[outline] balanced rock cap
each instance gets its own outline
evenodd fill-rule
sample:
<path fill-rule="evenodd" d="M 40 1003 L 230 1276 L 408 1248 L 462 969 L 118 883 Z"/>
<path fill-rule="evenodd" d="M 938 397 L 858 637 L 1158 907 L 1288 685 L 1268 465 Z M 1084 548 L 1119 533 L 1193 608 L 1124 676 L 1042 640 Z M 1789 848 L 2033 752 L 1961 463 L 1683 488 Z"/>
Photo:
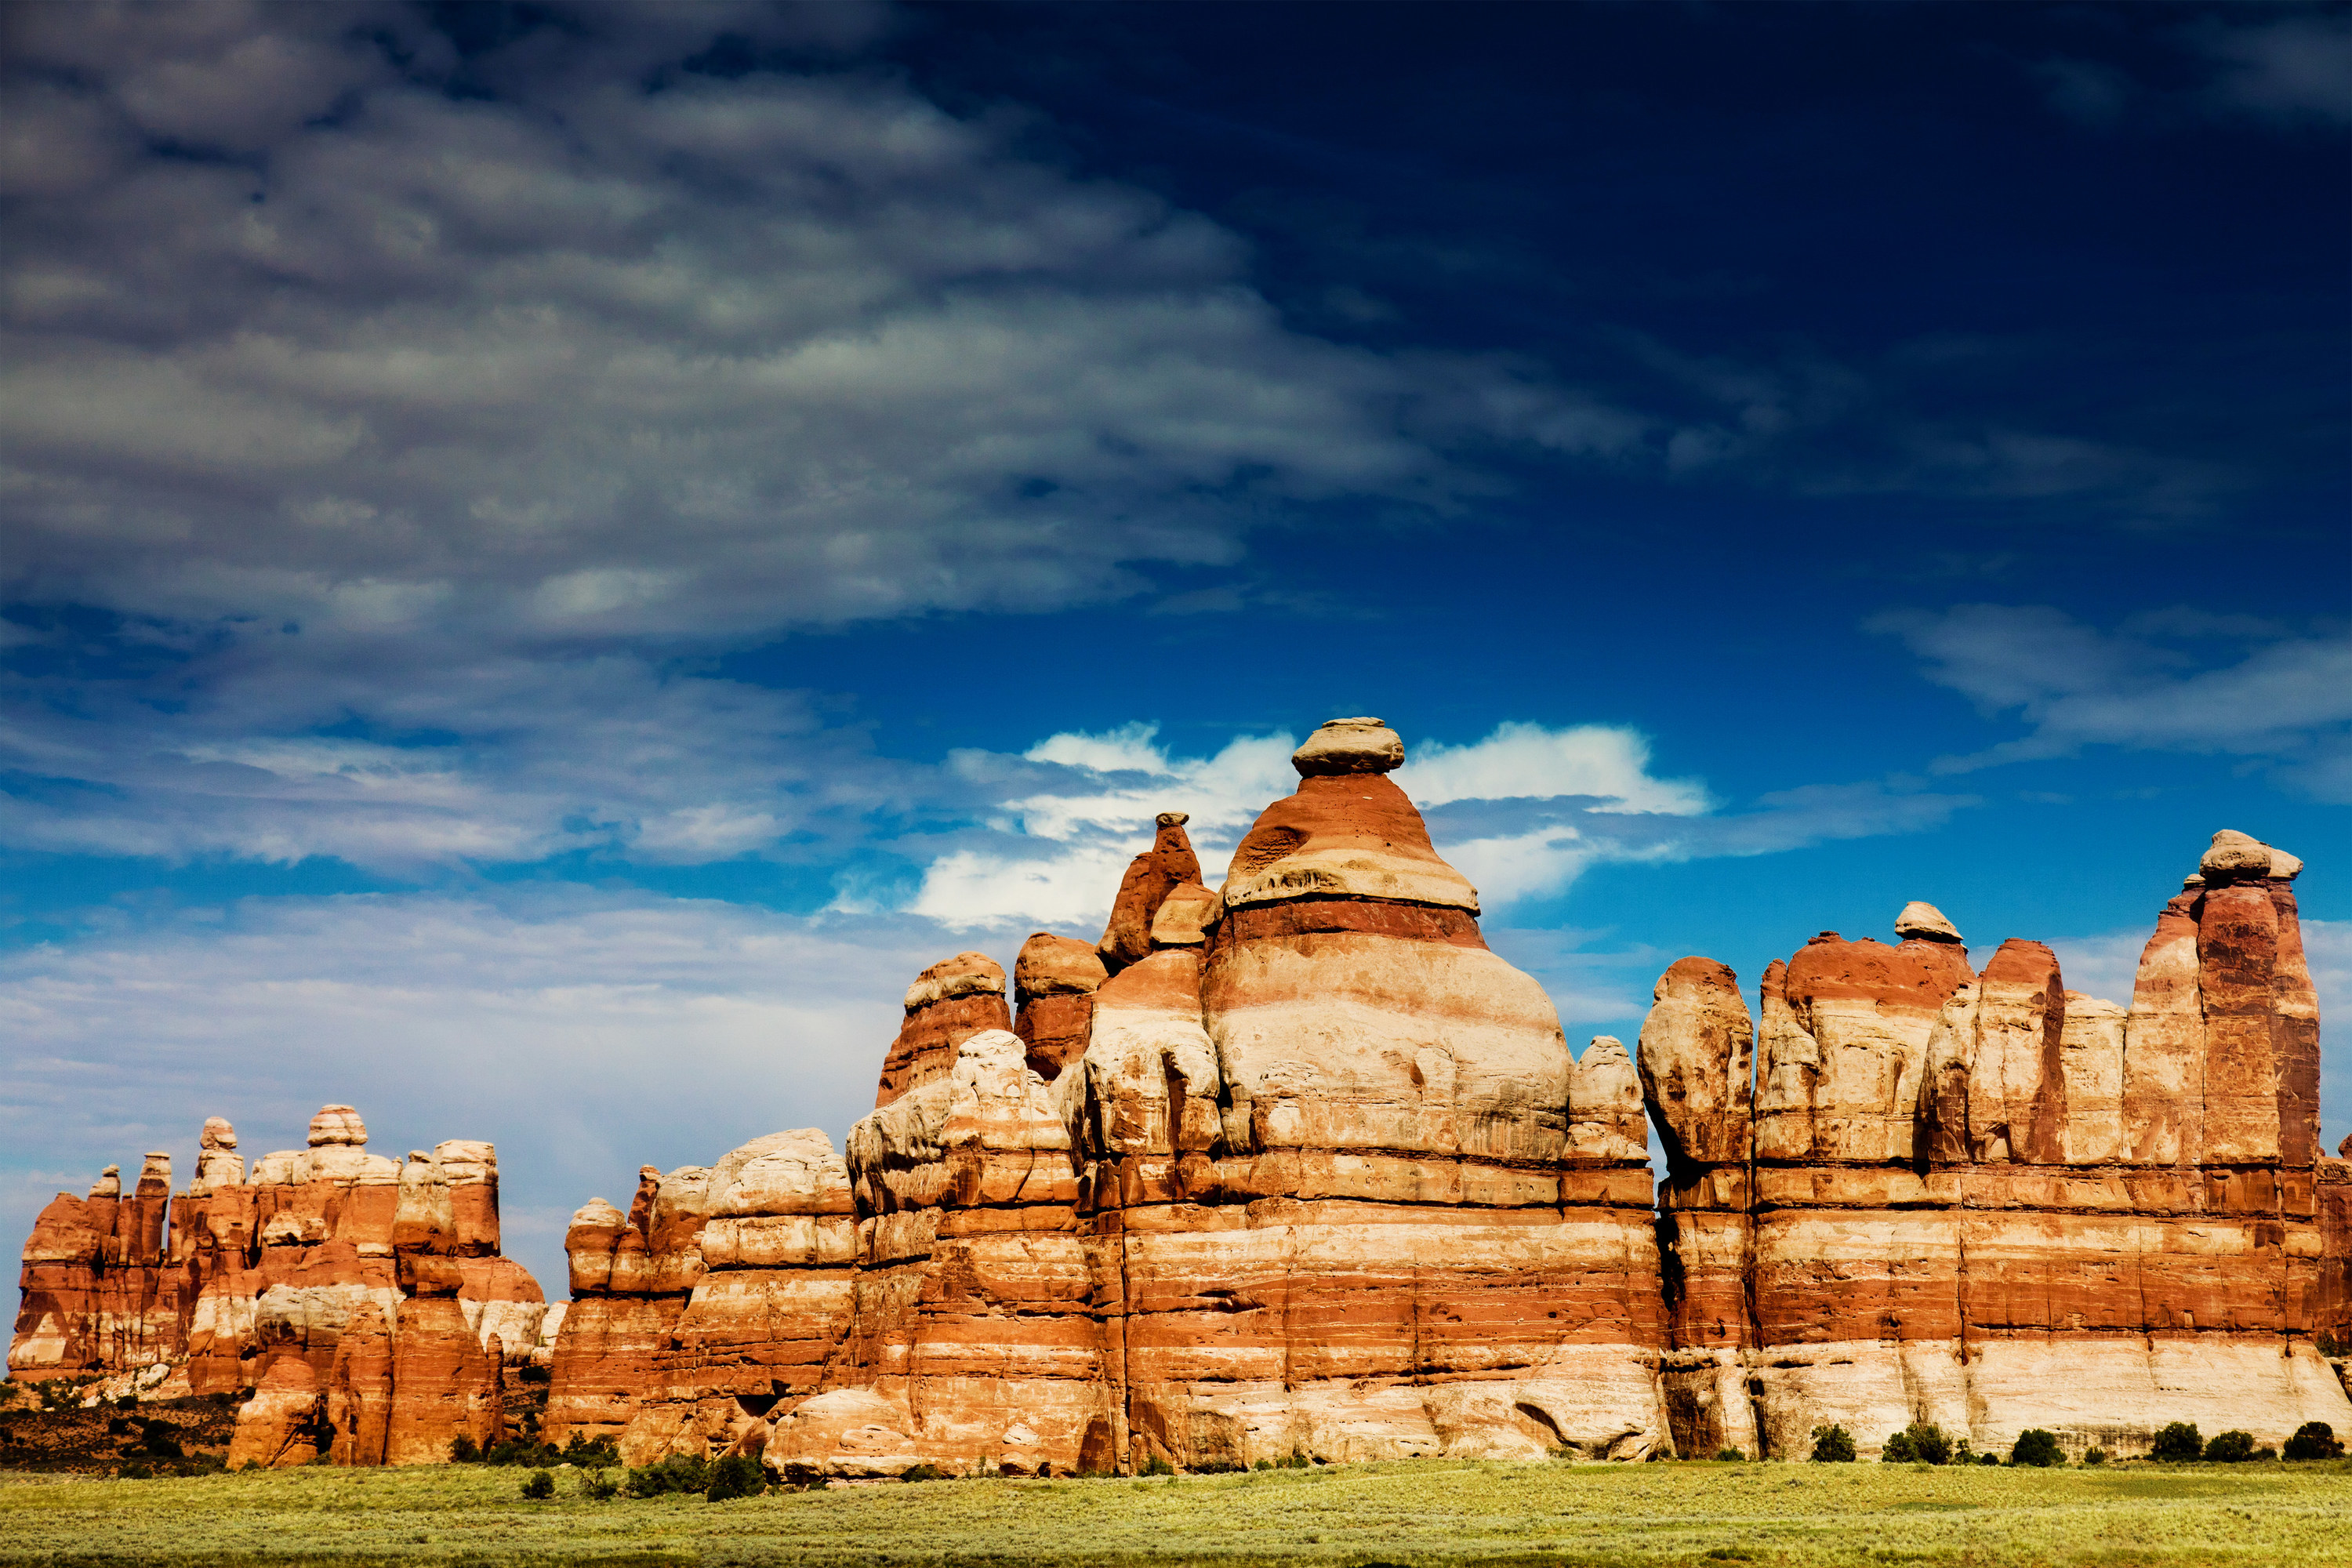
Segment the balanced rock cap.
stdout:
<path fill-rule="evenodd" d="M 368 1135 L 362 1118 L 352 1106 L 331 1103 L 321 1108 L 312 1118 L 308 1133 L 308 1142 L 310 1147 L 341 1146 L 362 1146 L 367 1142 Z"/>
<path fill-rule="evenodd" d="M 1379 718 L 1357 717 L 1327 721 L 1293 753 L 1292 765 L 1301 776 L 1387 773 L 1403 763 L 1404 751 L 1401 737 Z"/>
<path fill-rule="evenodd" d="M 2299 858 L 2236 830 L 2223 829 L 2214 834 L 2210 846 L 2200 861 L 2200 870 L 2209 884 L 2220 885 L 2233 881 L 2267 878 L 2291 881 L 2303 868 Z"/>
<path fill-rule="evenodd" d="M 1945 915 L 1937 907 L 1923 901 L 1914 900 L 1907 903 L 1897 916 L 1894 925 L 1895 931 L 1901 937 L 1959 942 L 1965 940 Z"/>
<path fill-rule="evenodd" d="M 1002 967 L 986 955 L 976 952 L 966 952 L 933 964 L 922 971 L 905 995 L 904 1007 L 909 1013 L 935 1003 L 966 995 L 1003 994 L 1006 980 Z"/>
<path fill-rule="evenodd" d="M 225 1118 L 215 1116 L 206 1119 L 202 1129 L 200 1145 L 204 1150 L 235 1150 L 237 1146 L 237 1137 L 231 1123 Z"/>

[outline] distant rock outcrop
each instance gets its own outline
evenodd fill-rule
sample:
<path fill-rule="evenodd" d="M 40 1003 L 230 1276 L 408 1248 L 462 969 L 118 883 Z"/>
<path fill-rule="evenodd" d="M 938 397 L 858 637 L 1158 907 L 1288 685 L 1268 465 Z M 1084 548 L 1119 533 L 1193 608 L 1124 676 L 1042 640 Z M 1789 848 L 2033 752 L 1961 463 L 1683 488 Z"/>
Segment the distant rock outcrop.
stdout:
<path fill-rule="evenodd" d="M 88 1199 L 61 1195 L 46 1209 L 25 1251 L 22 1307 L 8 1357 L 12 1377 L 42 1378 L 154 1369 L 145 1396 L 251 1392 L 240 1411 L 230 1463 L 306 1464 L 321 1452 L 341 1464 L 442 1460 L 459 1436 L 487 1445 L 500 1433 L 503 1363 L 530 1358 L 546 1307 L 535 1280 L 499 1255 L 496 1154 L 488 1143 L 456 1140 L 398 1162 L 366 1152 L 367 1131 L 353 1108 L 334 1104 L 313 1118 L 307 1149 L 264 1155 L 247 1180 L 234 1130 L 220 1117 L 204 1123 L 194 1181 L 173 1199 L 168 1156 L 151 1153 L 128 1200 L 111 1167 Z"/>

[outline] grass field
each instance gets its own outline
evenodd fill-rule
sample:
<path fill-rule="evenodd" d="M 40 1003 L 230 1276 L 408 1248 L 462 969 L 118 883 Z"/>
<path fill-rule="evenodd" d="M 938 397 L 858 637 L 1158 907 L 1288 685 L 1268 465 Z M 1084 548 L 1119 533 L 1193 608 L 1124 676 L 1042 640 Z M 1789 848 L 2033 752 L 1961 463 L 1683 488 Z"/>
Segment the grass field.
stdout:
<path fill-rule="evenodd" d="M 468 1467 L 369 1470 L 320 1468 L 140 1481 L 22 1475 L 0 1477 L 0 1564 L 1504 1564 L 2036 1565 L 2231 1564 L 2252 1568 L 2352 1564 L 2352 1464 L 2032 1470 L 1874 1465 L 1517 1465 L 1421 1461 L 1164 1479 L 938 1481 L 781 1494 L 714 1505 L 694 1497 L 593 1502 L 566 1470 L 551 1502 L 522 1501 L 524 1471 Z"/>

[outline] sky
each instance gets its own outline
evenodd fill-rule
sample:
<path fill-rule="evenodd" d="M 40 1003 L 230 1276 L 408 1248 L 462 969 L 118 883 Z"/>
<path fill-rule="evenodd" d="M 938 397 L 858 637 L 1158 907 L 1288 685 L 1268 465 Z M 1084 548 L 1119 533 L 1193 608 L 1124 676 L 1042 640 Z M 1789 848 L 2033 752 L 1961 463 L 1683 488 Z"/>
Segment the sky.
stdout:
<path fill-rule="evenodd" d="M 507 1245 L 560 1298 L 570 1211 L 783 1127 L 844 1132 L 865 1110 L 913 973 L 966 948 L 1009 963 L 1032 930 L 1094 936 L 1157 811 L 1185 810 L 1213 880 L 1308 731 L 1334 715 L 1387 719 L 1439 848 L 1480 887 L 1490 944 L 1550 989 L 1571 1042 L 1636 1034 L 1658 971 L 1694 952 L 1757 974 L 1822 929 L 1885 938 L 1906 900 L 1937 903 L 1982 957 L 2007 936 L 2051 942 L 2074 988 L 2123 1001 L 2152 917 L 2221 826 L 2292 849 L 2325 1017 L 2326 1144 L 2352 1128 L 2352 9 L 2248 5 L 910 5 L 241 4 L 12 5 L 0 92 L 0 1233 L 20 1237 L 48 1196 L 166 1149 L 184 1182 L 205 1116 L 229 1116 L 248 1156 L 295 1146 L 319 1104 L 358 1105 L 382 1153 L 487 1137 L 500 1148 Z"/>

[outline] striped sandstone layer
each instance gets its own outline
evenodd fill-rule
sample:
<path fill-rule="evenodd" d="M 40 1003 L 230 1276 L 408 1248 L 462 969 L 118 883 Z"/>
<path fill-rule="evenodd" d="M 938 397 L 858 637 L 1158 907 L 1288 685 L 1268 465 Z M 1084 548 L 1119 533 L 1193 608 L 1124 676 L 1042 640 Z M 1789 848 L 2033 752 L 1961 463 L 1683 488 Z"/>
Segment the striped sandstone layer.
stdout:
<path fill-rule="evenodd" d="M 349 1465 L 442 1460 L 459 1436 L 485 1444 L 501 1430 L 504 1362 L 530 1356 L 546 1307 L 536 1281 L 499 1255 L 497 1157 L 489 1143 L 454 1140 L 399 1161 L 368 1153 L 366 1127 L 352 1107 L 331 1105 L 313 1118 L 307 1149 L 264 1155 L 247 1176 L 233 1127 L 218 1117 L 204 1124 L 194 1181 L 173 1198 L 168 1156 L 152 1153 L 129 1199 L 111 1169 L 87 1199 L 61 1195 L 46 1209 L 26 1248 L 22 1306 L 8 1361 L 14 1378 L 110 1373 L 149 1398 L 247 1391 L 231 1447 L 231 1464 L 300 1465 L 321 1454 Z"/>
<path fill-rule="evenodd" d="M 2070 1447 L 2139 1452 L 2168 1420 L 2246 1429 L 2276 1443 L 2306 1420 L 2352 1423 L 2352 1406 L 2313 1341 L 2343 1309 L 2345 1240 L 2334 1206 L 2347 1166 L 2316 1158 L 2316 1018 L 2290 889 L 2300 862 L 2227 832 L 2157 922 L 2129 1010 L 2066 990 L 2048 948 L 2012 940 L 1972 976 L 1948 922 L 1894 949 L 1825 935 L 1763 977 L 1763 1057 L 1751 1105 L 1739 1094 L 1749 1019 L 1730 971 L 1706 960 L 1684 959 L 1662 976 L 1642 1047 L 1645 1082 L 1671 1152 L 1661 1197 L 1674 1349 L 1664 1374 L 1678 1447 L 1802 1457 L 1814 1425 L 1844 1424 L 1866 1449 L 1913 1420 L 1932 1421 L 1999 1450 L 2028 1426 L 2053 1429 Z"/>

